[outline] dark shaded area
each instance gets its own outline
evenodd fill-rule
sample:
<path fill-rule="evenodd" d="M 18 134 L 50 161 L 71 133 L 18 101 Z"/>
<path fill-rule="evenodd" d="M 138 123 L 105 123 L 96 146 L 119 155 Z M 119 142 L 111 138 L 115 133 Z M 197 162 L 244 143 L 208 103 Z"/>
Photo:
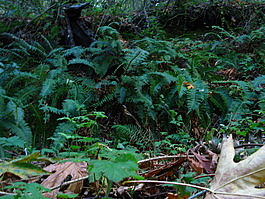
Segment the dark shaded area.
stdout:
<path fill-rule="evenodd" d="M 210 3 L 208 4 L 193 5 L 173 6 L 169 7 L 151 11 L 148 12 L 136 13 L 133 20 L 133 25 L 131 29 L 135 31 L 137 26 L 140 31 L 151 26 L 152 26 L 152 20 L 155 18 L 161 25 L 164 30 L 169 33 L 179 35 L 187 33 L 188 31 L 207 30 L 211 29 L 212 26 L 219 26 L 228 29 L 238 30 L 242 30 L 247 31 L 260 26 L 265 20 L 264 14 L 265 10 L 265 5 L 261 4 L 249 3 L 240 3 L 242 4 L 234 3 Z"/>
<path fill-rule="evenodd" d="M 90 6 L 90 3 L 81 3 L 83 4 L 73 5 L 72 6 L 68 5 L 64 6 L 64 8 L 66 15 L 65 17 L 66 25 L 64 34 L 65 44 L 71 47 L 78 46 L 78 45 L 86 47 L 89 47 L 92 42 L 96 41 L 95 36 L 92 31 L 86 25 L 84 21 L 80 18 L 82 9 L 84 9 Z"/>

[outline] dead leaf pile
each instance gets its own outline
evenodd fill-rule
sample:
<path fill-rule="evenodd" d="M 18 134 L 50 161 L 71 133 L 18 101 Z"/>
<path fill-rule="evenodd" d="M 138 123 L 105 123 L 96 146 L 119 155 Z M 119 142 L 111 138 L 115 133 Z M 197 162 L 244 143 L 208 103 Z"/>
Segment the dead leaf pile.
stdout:
<path fill-rule="evenodd" d="M 169 184 L 179 177 L 182 167 L 185 172 L 197 172 L 198 174 L 205 173 L 206 176 L 211 176 L 215 171 L 215 176 L 210 185 L 210 188 L 202 188 L 208 191 L 205 199 L 234 199 L 238 198 L 242 199 L 265 198 L 265 189 L 258 186 L 265 183 L 265 145 L 250 156 L 238 163 L 234 162 L 235 151 L 233 143 L 232 135 L 225 142 L 224 140 L 220 157 L 218 162 L 218 155 L 209 150 L 204 150 L 203 153 L 195 149 L 190 149 L 185 153 L 173 156 L 164 156 L 149 158 L 138 162 L 140 175 L 147 179 L 138 183 L 142 183 L 136 186 L 131 184 L 127 186 L 121 185 L 117 183 L 110 196 L 116 198 L 144 198 L 142 197 L 157 198 L 166 197 L 174 199 L 185 198 L 185 196 L 174 192 L 174 187 L 162 186 L 161 184 Z M 75 162 L 68 161 L 63 163 L 55 163 L 41 169 L 39 173 L 32 173 L 36 175 L 50 174 L 41 184 L 45 187 L 53 191 L 44 193 L 43 196 L 53 199 L 56 199 L 58 193 L 71 194 L 80 194 L 84 189 L 84 180 L 89 176 L 86 162 L 75 163 Z M 2 176 L 15 172 L 16 175 L 21 177 L 17 181 L 24 179 L 28 176 L 24 171 L 22 166 L 26 163 L 36 170 L 36 166 L 32 167 L 29 161 L 35 160 L 39 154 L 33 154 L 27 157 L 3 163 L 1 168 Z M 89 192 L 89 187 L 93 186 L 91 182 L 86 191 Z M 151 181 L 159 184 L 153 185 Z M 31 170 L 24 170 L 29 173 Z M 99 185 L 94 187 L 99 189 Z M 17 172 L 16 168 L 20 168 Z M 27 182 L 31 182 L 29 178 Z M 38 177 L 39 181 L 42 178 Z M 131 193 L 133 189 L 133 196 Z M 216 170 L 217 161 L 218 165 Z"/>

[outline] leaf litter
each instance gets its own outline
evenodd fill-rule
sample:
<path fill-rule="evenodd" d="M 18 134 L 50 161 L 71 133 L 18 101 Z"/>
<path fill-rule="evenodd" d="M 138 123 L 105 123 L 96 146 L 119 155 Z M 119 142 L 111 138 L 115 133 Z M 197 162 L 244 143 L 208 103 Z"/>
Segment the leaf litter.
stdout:
<path fill-rule="evenodd" d="M 141 198 L 145 197 L 152 198 L 167 198 L 171 199 L 188 198 L 192 194 L 186 195 L 180 193 L 173 187 L 170 184 L 189 186 L 189 185 L 174 181 L 179 178 L 182 171 L 191 172 L 197 172 L 196 177 L 193 176 L 194 179 L 200 179 L 200 174 L 203 176 L 212 176 L 215 172 L 215 176 L 210 184 L 210 188 L 202 187 L 205 185 L 199 184 L 191 185 L 191 187 L 200 188 L 208 192 L 205 199 L 231 199 L 240 198 L 244 199 L 257 198 L 265 198 L 265 189 L 257 187 L 265 182 L 265 148 L 264 146 L 247 158 L 239 162 L 234 162 L 235 151 L 233 143 L 232 135 L 223 142 L 220 158 L 218 162 L 218 155 L 207 149 L 202 153 L 197 150 L 191 149 L 182 154 L 171 156 L 164 156 L 149 158 L 144 160 L 138 161 L 139 171 L 139 175 L 143 176 L 146 180 L 133 181 L 129 178 L 123 179 L 128 181 L 124 183 L 115 181 L 115 185 L 109 195 L 114 198 Z M 68 162 L 51 164 L 43 168 L 43 172 L 51 173 L 41 184 L 45 187 L 51 189 L 51 192 L 43 193 L 43 196 L 54 199 L 56 198 L 58 193 L 73 194 L 83 195 L 85 188 L 87 193 L 89 189 L 94 191 L 85 196 L 101 197 L 95 189 L 100 189 L 99 182 L 89 183 L 88 187 L 84 185 L 84 179 L 88 178 L 89 174 L 87 168 L 88 166 L 86 162 L 80 162 L 78 163 L 67 161 Z M 11 180 L 11 177 L 5 181 L 2 180 L 1 184 L 9 183 L 22 180 L 28 182 L 33 181 L 20 174 L 20 178 Z M 23 162 L 32 160 L 29 156 L 21 160 Z M 2 171 L 2 178 L 6 173 Z M 4 176 L 11 176 L 12 172 Z M 38 154 L 34 154 L 35 159 Z M 41 173 L 37 175 L 42 175 L 45 173 Z M 21 161 L 17 161 L 13 160 L 13 162 L 17 162 Z M 5 192 L 0 192 L 2 194 Z"/>

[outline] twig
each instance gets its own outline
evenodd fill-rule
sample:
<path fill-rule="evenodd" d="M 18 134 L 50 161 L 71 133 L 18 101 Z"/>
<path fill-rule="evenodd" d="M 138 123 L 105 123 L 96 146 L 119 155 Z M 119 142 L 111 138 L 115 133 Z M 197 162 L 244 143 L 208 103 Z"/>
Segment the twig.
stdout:
<path fill-rule="evenodd" d="M 86 177 L 83 177 L 76 179 L 70 181 L 64 182 L 62 184 L 55 186 L 49 189 L 51 190 L 51 191 L 61 187 L 62 186 L 74 183 L 80 181 L 84 180 L 90 177 L 88 176 L 84 176 Z"/>
<path fill-rule="evenodd" d="M 14 193 L 2 192 L 0 190 L 0 195 L 17 195 Z"/>
<path fill-rule="evenodd" d="M 214 174 L 205 174 L 207 175 L 202 175 L 194 177 L 194 179 L 197 179 L 207 177 L 214 177 L 216 175 Z"/>
<path fill-rule="evenodd" d="M 183 158 L 190 157 L 194 157 L 194 155 L 176 155 L 172 156 L 160 156 L 147 159 L 138 161 L 138 165 L 140 163 L 142 163 L 155 160 L 167 159 L 174 158 L 180 158 L 185 157 Z"/>
<path fill-rule="evenodd" d="M 260 146 L 261 147 L 265 145 L 262 144 L 250 143 L 248 144 L 244 144 L 236 146 L 233 147 L 236 148 L 241 148 L 249 146 Z"/>
<path fill-rule="evenodd" d="M 214 193 L 214 190 L 208 188 L 195 185 L 191 184 L 182 183 L 174 182 L 163 181 L 147 180 L 133 180 L 129 181 L 126 181 L 121 184 L 134 183 L 150 183 L 165 184 L 171 184 L 175 185 L 186 186 L 195 188 L 208 191 L 209 192 Z"/>

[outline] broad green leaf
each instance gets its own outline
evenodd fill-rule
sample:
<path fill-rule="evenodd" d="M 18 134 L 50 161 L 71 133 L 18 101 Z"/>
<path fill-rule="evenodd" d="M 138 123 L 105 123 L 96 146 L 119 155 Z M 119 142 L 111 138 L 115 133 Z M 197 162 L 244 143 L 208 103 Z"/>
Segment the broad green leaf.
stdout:
<path fill-rule="evenodd" d="M 10 162 L 14 163 L 26 163 L 31 161 L 36 160 L 37 157 L 39 156 L 40 152 L 36 152 L 34 153 L 33 153 L 27 156 L 21 158 L 15 159 Z"/>
<path fill-rule="evenodd" d="M 12 161 L 0 163 L 0 174 L 6 173 L 7 172 L 12 173 L 20 177 L 21 178 L 27 178 L 30 176 L 47 174 L 49 173 L 45 171 L 41 169 L 41 168 L 30 163 L 31 161 L 36 160 L 39 154 L 39 151 L 28 156 L 21 158 L 12 160 Z"/>
<path fill-rule="evenodd" d="M 118 182 L 122 180 L 127 177 L 134 176 L 136 175 L 136 171 L 138 168 L 138 164 L 132 161 L 124 162 L 114 162 L 106 160 L 95 160 L 97 161 L 93 161 L 93 165 L 90 170 L 90 174 L 95 174 L 98 179 L 102 174 L 111 181 Z"/>

